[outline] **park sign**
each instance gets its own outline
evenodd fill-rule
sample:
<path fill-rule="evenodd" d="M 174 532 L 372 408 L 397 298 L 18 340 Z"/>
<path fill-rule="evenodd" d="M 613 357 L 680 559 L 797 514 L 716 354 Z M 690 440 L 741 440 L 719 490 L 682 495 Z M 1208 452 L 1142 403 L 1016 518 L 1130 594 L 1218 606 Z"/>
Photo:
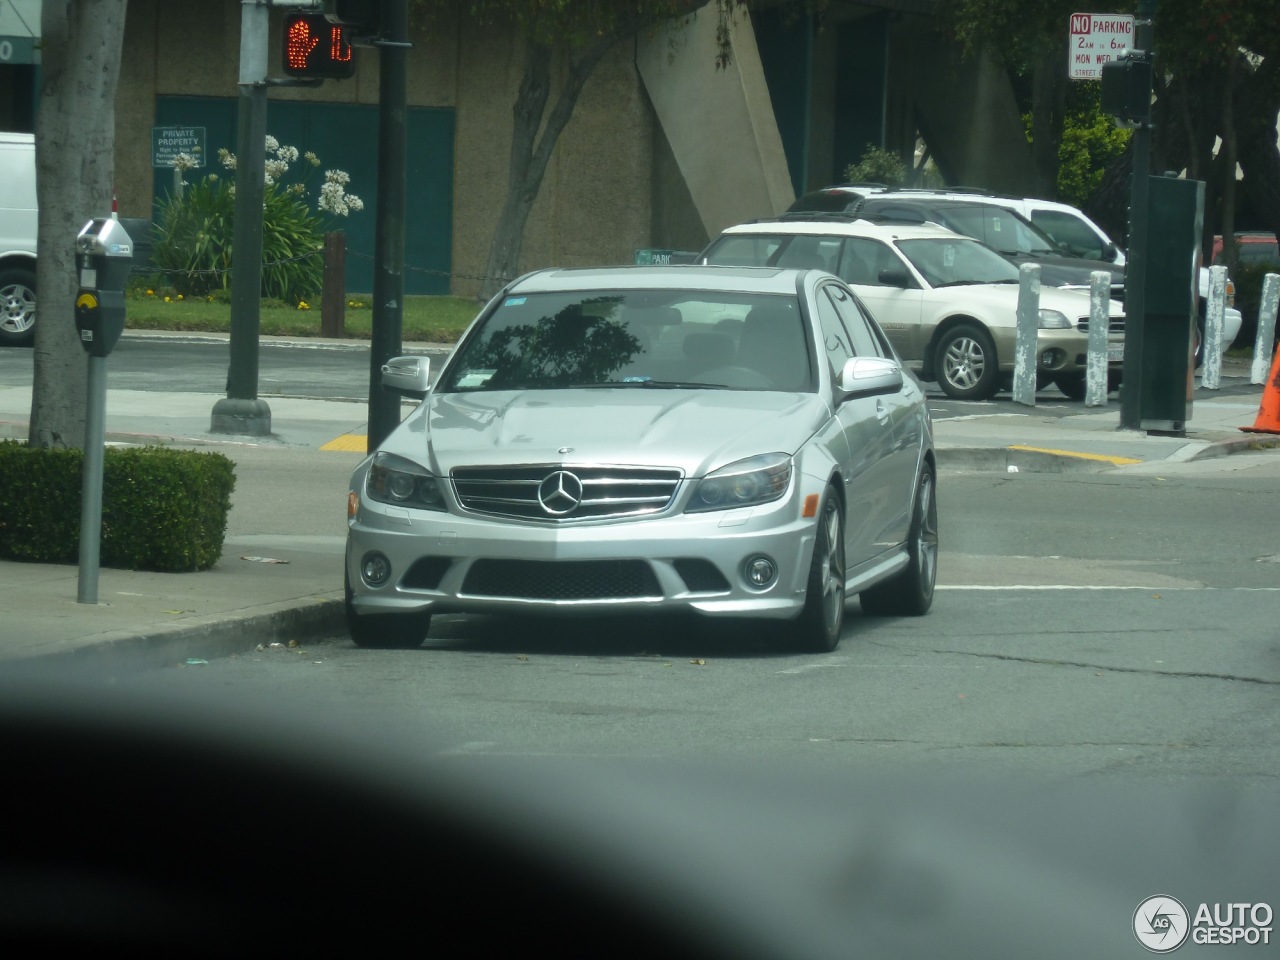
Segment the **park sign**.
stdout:
<path fill-rule="evenodd" d="M 1100 80 L 1102 75 L 1102 64 L 1118 58 L 1123 51 L 1134 48 L 1134 16 L 1125 14 L 1075 13 L 1069 17 L 1070 47 L 1068 57 L 1069 79 Z"/>

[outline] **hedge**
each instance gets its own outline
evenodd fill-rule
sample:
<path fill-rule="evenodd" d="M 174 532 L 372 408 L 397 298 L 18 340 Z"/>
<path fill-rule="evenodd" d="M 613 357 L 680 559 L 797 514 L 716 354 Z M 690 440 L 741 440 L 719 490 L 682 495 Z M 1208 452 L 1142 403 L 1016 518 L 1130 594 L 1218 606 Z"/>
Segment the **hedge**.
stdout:
<path fill-rule="evenodd" d="M 108 447 L 104 452 L 100 564 L 107 567 L 171 572 L 203 570 L 213 566 L 221 557 L 234 479 L 234 465 L 225 455 L 159 447 L 123 448 Z M 82 487 L 83 454 L 81 450 L 32 448 L 20 441 L 0 442 L 0 558 L 29 562 L 72 563 L 78 562 Z"/>

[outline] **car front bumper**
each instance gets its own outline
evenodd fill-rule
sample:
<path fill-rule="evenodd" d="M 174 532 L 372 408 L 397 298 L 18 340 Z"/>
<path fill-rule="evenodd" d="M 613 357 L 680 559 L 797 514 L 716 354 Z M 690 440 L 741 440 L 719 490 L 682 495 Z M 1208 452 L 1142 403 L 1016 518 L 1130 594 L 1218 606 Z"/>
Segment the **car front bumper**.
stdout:
<path fill-rule="evenodd" d="M 793 618 L 803 609 L 817 520 L 801 516 L 802 491 L 794 484 L 786 497 L 773 503 L 718 512 L 664 514 L 634 519 L 550 525 L 423 510 L 405 510 L 362 498 L 356 515 L 349 523 L 345 569 L 356 614 L 427 612 L 593 614 L 639 611 L 694 611 L 706 615 Z M 775 579 L 763 588 L 752 585 L 746 568 L 763 556 L 777 569 Z M 376 554 L 384 558 L 390 572 L 383 584 L 370 584 L 363 575 L 366 560 Z"/>

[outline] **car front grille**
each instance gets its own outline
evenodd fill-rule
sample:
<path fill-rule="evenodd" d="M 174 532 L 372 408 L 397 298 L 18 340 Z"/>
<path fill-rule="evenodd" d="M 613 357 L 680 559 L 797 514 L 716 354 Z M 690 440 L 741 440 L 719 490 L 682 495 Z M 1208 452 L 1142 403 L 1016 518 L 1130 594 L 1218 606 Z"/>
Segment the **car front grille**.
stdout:
<path fill-rule="evenodd" d="M 1108 326 L 1109 332 L 1123 332 L 1125 328 L 1125 318 L 1122 316 L 1110 318 Z M 1089 317 L 1078 318 L 1077 329 L 1081 332 L 1088 333 L 1089 329 Z"/>
<path fill-rule="evenodd" d="M 471 565 L 460 593 L 468 596 L 551 601 L 589 601 L 660 598 L 663 592 L 649 564 L 642 560 L 591 560 L 547 561 L 481 559 Z"/>
<path fill-rule="evenodd" d="M 681 475 L 679 470 L 625 466 L 590 466 L 541 464 L 504 467 L 461 467 L 451 471 L 452 486 L 460 504 L 467 511 L 496 517 L 556 523 L 638 516 L 660 512 L 670 504 L 679 486 Z"/>

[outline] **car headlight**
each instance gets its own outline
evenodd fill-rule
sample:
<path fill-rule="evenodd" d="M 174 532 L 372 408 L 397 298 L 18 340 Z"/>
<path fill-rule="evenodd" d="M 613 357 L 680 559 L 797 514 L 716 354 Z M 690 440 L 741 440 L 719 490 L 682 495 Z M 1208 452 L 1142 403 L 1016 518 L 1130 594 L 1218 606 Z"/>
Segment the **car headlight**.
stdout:
<path fill-rule="evenodd" d="M 1050 309 L 1039 309 L 1039 315 L 1038 326 L 1042 329 L 1069 329 L 1073 326 L 1070 321 L 1064 314 L 1059 311 Z"/>
<path fill-rule="evenodd" d="M 793 470 L 791 457 L 785 454 L 775 453 L 748 458 L 723 467 L 709 474 L 699 482 L 687 508 L 688 513 L 731 509 L 769 502 L 781 498 L 787 491 Z"/>
<path fill-rule="evenodd" d="M 422 467 L 405 458 L 379 451 L 375 456 L 367 474 L 366 491 L 371 499 L 388 504 L 413 507 L 422 509 L 445 510 L 439 480 Z"/>

